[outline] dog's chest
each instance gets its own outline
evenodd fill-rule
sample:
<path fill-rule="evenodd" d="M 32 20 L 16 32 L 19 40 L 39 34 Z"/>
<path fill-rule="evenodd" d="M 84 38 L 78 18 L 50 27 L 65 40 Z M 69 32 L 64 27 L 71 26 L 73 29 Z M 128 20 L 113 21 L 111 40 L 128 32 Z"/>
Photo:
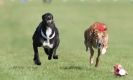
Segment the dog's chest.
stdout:
<path fill-rule="evenodd" d="M 49 41 L 55 37 L 55 32 L 53 32 L 51 28 L 47 28 L 45 34 L 46 32 L 46 36 L 42 30 L 41 29 L 41 34 L 43 38 L 47 39 L 44 41 L 43 42 L 42 46 L 44 47 L 53 48 L 53 43 L 49 43 L 51 42 Z"/>
<path fill-rule="evenodd" d="M 50 36 L 52 33 L 52 29 L 51 28 L 47 28 L 46 33 L 47 38 L 50 38 Z"/>

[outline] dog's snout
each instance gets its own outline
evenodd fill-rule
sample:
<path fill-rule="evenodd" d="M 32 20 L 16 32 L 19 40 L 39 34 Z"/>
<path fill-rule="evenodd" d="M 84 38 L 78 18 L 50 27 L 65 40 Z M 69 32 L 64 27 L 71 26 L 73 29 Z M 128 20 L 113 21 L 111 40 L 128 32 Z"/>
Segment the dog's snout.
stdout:
<path fill-rule="evenodd" d="M 101 47 L 101 43 L 97 43 L 97 47 L 100 48 Z"/>
<path fill-rule="evenodd" d="M 52 20 L 47 20 L 47 23 L 50 24 L 52 23 Z"/>
<path fill-rule="evenodd" d="M 97 48 L 101 48 L 102 46 L 102 41 L 100 40 L 96 40 Z"/>
<path fill-rule="evenodd" d="M 52 22 L 52 19 L 49 19 L 48 22 Z"/>

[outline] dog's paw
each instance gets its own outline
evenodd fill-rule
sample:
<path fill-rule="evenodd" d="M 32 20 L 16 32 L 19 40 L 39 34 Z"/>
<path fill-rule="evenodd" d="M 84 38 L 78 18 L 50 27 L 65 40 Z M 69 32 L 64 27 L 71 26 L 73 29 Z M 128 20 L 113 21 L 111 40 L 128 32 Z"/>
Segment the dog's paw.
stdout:
<path fill-rule="evenodd" d="M 52 56 L 48 56 L 48 60 L 51 60 L 52 58 Z"/>
<path fill-rule="evenodd" d="M 95 64 L 96 69 L 98 66 L 98 64 Z"/>
<path fill-rule="evenodd" d="M 58 59 L 58 55 L 54 55 L 53 58 L 54 59 Z"/>
<path fill-rule="evenodd" d="M 34 60 L 34 63 L 37 65 L 41 65 L 41 62 L 38 60 Z"/>

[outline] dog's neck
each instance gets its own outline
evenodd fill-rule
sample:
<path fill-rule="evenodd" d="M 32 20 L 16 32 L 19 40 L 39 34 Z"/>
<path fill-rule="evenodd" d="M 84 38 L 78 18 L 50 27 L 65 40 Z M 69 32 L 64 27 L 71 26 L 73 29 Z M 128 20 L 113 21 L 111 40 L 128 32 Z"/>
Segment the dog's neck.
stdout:
<path fill-rule="evenodd" d="M 54 27 L 54 22 L 53 22 L 50 24 L 48 24 L 42 21 L 42 24 L 46 26 L 47 27 L 52 27 L 50 28 Z"/>

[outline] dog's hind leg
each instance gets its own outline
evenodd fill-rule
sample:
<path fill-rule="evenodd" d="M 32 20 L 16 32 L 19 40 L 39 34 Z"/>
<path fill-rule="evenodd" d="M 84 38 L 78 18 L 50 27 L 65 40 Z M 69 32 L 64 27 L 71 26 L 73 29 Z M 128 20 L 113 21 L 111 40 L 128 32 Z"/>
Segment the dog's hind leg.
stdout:
<path fill-rule="evenodd" d="M 93 64 L 93 61 L 94 51 L 92 47 L 88 47 L 90 48 L 90 64 Z"/>
<path fill-rule="evenodd" d="M 84 42 L 86 49 L 87 52 L 88 50 L 88 44 L 86 40 Z"/>
<path fill-rule="evenodd" d="M 34 63 L 38 65 L 41 65 L 41 63 L 39 59 L 39 55 L 37 46 L 33 43 L 34 55 Z"/>
<path fill-rule="evenodd" d="M 98 55 L 96 59 L 96 62 L 95 67 L 98 67 L 99 63 L 99 60 L 101 52 L 99 48 L 98 50 Z"/>

